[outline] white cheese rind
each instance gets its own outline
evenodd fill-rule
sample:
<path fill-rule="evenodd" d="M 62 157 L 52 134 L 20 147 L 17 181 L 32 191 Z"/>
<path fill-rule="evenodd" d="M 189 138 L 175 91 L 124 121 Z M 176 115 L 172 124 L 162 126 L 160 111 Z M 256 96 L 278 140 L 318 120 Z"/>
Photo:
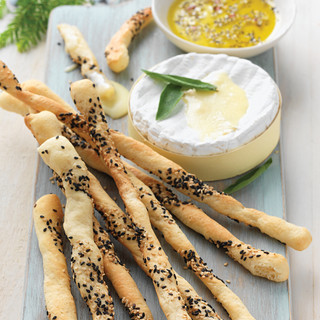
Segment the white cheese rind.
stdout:
<path fill-rule="evenodd" d="M 218 55 L 190 53 L 173 57 L 160 63 L 151 69 L 153 72 L 172 74 L 209 81 L 214 80 L 220 72 L 226 72 L 231 79 L 246 92 L 249 103 L 247 113 L 240 119 L 237 131 L 221 136 L 215 140 L 209 139 L 201 140 L 199 134 L 187 125 L 185 110 L 186 106 L 183 101 L 179 102 L 173 114 L 167 119 L 160 121 L 155 120 L 159 100 L 164 84 L 147 76 L 142 77 L 134 87 L 130 97 L 130 109 L 134 125 L 142 135 L 152 143 L 163 149 L 173 152 L 191 156 L 195 155 L 202 156 L 226 152 L 246 144 L 265 131 L 270 125 L 278 112 L 280 101 L 278 87 L 266 71 L 247 60 L 224 55 Z"/>

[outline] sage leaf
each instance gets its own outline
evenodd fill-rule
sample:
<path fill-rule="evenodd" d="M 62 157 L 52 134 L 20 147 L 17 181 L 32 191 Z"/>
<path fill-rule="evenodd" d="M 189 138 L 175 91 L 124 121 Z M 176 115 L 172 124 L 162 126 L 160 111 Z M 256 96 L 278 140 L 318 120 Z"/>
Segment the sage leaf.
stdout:
<path fill-rule="evenodd" d="M 209 83 L 203 82 L 199 80 L 190 78 L 183 77 L 175 75 L 163 74 L 158 73 L 145 70 L 141 70 L 145 73 L 150 77 L 154 79 L 162 81 L 179 86 L 184 90 L 191 89 L 193 89 L 205 91 L 217 91 L 217 87 Z"/>
<path fill-rule="evenodd" d="M 236 192 L 245 187 L 256 179 L 261 175 L 268 169 L 272 162 L 272 158 L 269 158 L 264 164 L 254 169 L 240 178 L 234 183 L 228 187 L 223 191 L 224 193 L 229 194 Z"/>
<path fill-rule="evenodd" d="M 181 87 L 170 83 L 166 85 L 166 86 L 163 90 L 160 97 L 158 108 L 156 116 L 156 120 L 162 120 L 168 117 L 176 105 L 182 97 L 183 96 L 183 92 L 181 89 Z"/>

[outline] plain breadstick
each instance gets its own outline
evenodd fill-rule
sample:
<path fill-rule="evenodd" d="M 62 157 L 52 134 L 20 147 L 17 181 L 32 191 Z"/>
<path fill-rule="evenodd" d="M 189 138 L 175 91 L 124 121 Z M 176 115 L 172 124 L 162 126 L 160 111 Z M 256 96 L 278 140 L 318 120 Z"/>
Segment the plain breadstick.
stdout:
<path fill-rule="evenodd" d="M 34 225 L 38 240 L 40 250 L 42 255 L 44 274 L 44 291 L 48 315 L 48 319 L 76 320 L 77 316 L 75 303 L 70 288 L 70 280 L 67 268 L 66 258 L 63 253 L 62 236 L 62 230 L 63 214 L 61 204 L 59 198 L 53 194 L 43 196 L 34 205 L 33 213 Z"/>
<path fill-rule="evenodd" d="M 112 38 L 107 46 L 105 50 L 105 55 L 108 65 L 112 71 L 116 72 L 120 72 L 127 68 L 129 63 L 129 59 L 128 48 L 133 38 L 146 26 L 153 20 L 151 8 L 146 8 L 139 11 L 123 24 L 119 30 Z"/>
<path fill-rule="evenodd" d="M 93 212 L 93 204 L 88 191 L 89 186 L 86 174 L 86 166 L 80 158 L 69 141 L 65 138 L 61 136 L 57 136 L 46 141 L 38 148 L 39 153 L 47 165 L 61 178 L 67 201 L 65 212 L 64 229 L 72 247 L 71 267 L 73 272 L 73 277 L 83 298 L 87 304 L 93 316 L 93 319 L 114 319 L 113 303 L 106 284 L 103 279 L 104 271 L 102 256 L 93 239 L 93 224 L 92 220 Z"/>
<path fill-rule="evenodd" d="M 287 222 L 280 218 L 274 216 L 270 216 L 263 212 L 253 209 L 244 207 L 241 203 L 230 196 L 217 191 L 212 187 L 198 179 L 195 175 L 188 173 L 177 164 L 159 154 L 144 144 L 113 130 L 110 130 L 114 142 L 117 148 L 122 155 L 144 169 L 156 175 L 182 193 L 200 202 L 205 203 L 218 212 L 231 218 L 257 228 L 262 232 L 280 241 L 297 250 L 303 250 L 307 248 L 312 240 L 311 234 L 306 228 L 297 226 Z"/>
<path fill-rule="evenodd" d="M 100 225 L 96 218 L 93 216 L 93 221 L 94 239 L 98 247 L 103 254 L 104 270 L 108 279 L 109 279 L 116 290 L 122 302 L 128 311 L 131 319 L 136 320 L 142 319 L 149 320 L 153 319 L 151 312 L 146 303 L 135 282 L 132 278 L 129 272 L 119 259 L 114 250 L 114 246 L 105 230 Z"/>

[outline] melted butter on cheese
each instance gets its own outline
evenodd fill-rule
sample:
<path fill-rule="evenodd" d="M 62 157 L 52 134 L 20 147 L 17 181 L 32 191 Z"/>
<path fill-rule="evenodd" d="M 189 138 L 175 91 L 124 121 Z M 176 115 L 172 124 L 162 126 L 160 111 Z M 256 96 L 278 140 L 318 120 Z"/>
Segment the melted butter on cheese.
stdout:
<path fill-rule="evenodd" d="M 227 74 L 223 72 L 214 83 L 218 88 L 218 92 L 209 92 L 190 90 L 184 95 L 183 100 L 187 104 L 186 113 L 187 123 L 189 127 L 195 129 L 199 134 L 202 141 L 208 138 L 215 139 L 222 135 L 226 135 L 237 129 L 239 121 L 246 112 L 249 104 L 244 90 L 237 85 L 229 78 Z"/>

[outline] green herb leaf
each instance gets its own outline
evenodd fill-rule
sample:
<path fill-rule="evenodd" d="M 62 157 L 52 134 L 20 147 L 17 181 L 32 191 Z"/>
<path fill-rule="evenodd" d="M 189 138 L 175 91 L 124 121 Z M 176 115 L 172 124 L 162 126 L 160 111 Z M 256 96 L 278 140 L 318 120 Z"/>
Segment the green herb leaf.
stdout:
<path fill-rule="evenodd" d="M 49 15 L 52 9 L 62 5 L 79 5 L 89 2 L 86 0 L 18 0 L 16 9 L 13 14 L 15 15 L 12 20 L 8 25 L 6 30 L 0 34 L 0 49 L 11 43 L 16 43 L 17 47 L 20 52 L 23 52 L 28 50 L 42 40 L 46 32 L 48 23 Z M 2 0 L 0 10 L 3 8 Z"/>
<path fill-rule="evenodd" d="M 223 192 L 227 194 L 230 194 L 239 190 L 245 187 L 256 179 L 266 171 L 271 164 L 272 162 L 272 158 L 269 158 L 264 164 L 259 167 L 256 168 L 251 171 L 243 176 L 239 179 L 233 184 L 226 188 Z"/>
<path fill-rule="evenodd" d="M 162 120 L 168 117 L 172 111 L 183 95 L 183 90 L 182 92 L 181 87 L 170 83 L 166 85 L 161 94 L 158 108 L 156 116 L 156 120 Z"/>
<path fill-rule="evenodd" d="M 162 81 L 173 84 L 177 86 L 179 86 L 183 89 L 193 89 L 207 91 L 216 91 L 217 87 L 209 83 L 202 82 L 202 81 L 190 78 L 183 77 L 175 75 L 163 74 L 158 73 L 145 70 L 141 70 L 145 73 L 150 77 L 154 79 Z"/>

